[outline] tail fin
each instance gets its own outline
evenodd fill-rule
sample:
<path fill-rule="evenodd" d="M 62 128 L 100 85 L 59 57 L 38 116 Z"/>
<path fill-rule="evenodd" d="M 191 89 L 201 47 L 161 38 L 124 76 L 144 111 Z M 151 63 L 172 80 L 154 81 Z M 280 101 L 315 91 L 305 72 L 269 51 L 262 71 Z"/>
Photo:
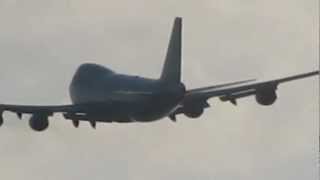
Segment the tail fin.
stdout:
<path fill-rule="evenodd" d="M 180 17 L 176 17 L 174 23 L 167 52 L 164 67 L 163 65 L 162 73 L 160 79 L 160 80 L 165 82 L 168 83 L 180 83 L 181 81 L 181 50 L 182 22 L 182 18 Z"/>

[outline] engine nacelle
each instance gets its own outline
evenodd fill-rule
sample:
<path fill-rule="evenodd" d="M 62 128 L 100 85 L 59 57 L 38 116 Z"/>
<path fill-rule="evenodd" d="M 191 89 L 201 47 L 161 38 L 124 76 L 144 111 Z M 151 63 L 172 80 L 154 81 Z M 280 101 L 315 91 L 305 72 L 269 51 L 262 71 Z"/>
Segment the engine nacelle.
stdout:
<path fill-rule="evenodd" d="M 200 117 L 203 113 L 204 112 L 204 108 L 199 106 L 198 107 L 196 106 L 187 106 L 189 107 L 185 107 L 183 108 L 183 112 L 187 117 L 192 118 L 196 118 Z"/>
<path fill-rule="evenodd" d="M 262 105 L 266 106 L 271 105 L 276 101 L 277 97 L 276 91 L 273 89 L 269 89 L 267 90 L 259 90 L 256 92 L 256 96 L 255 96 L 257 103 L 260 103 L 258 104 Z"/>
<path fill-rule="evenodd" d="M 2 126 L 3 122 L 3 111 L 0 111 L 0 128 Z"/>
<path fill-rule="evenodd" d="M 48 115 L 46 114 L 33 114 L 30 119 L 29 121 L 29 125 L 33 130 L 38 131 L 42 131 L 48 128 L 49 124 Z"/>

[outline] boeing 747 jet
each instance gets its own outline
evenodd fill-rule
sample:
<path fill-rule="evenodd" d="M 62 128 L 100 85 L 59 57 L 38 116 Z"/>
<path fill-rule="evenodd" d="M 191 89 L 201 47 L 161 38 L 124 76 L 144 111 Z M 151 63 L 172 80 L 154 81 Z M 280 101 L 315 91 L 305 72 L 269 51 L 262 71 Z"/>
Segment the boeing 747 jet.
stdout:
<path fill-rule="evenodd" d="M 276 91 L 278 86 L 283 83 L 312 76 L 319 75 L 319 71 L 310 72 L 263 82 L 253 82 L 253 80 L 247 80 L 193 89 L 187 89 L 181 79 L 181 50 L 182 18 L 177 17 L 174 22 L 167 52 L 161 75 L 159 79 L 152 79 L 120 74 L 100 65 L 87 63 L 80 66 L 75 73 L 69 88 L 69 91 L 72 104 L 68 105 L 46 106 L 39 106 L 0 104 L 0 127 L 3 123 L 3 112 L 8 111 L 16 113 L 20 120 L 25 113 L 31 115 L 29 122 L 30 127 L 36 131 L 42 131 L 48 128 L 49 122 L 48 117 L 52 116 L 57 113 L 61 113 L 65 119 L 71 120 L 74 126 L 78 127 L 80 121 L 88 121 L 94 129 L 97 122 L 104 122 L 108 123 L 115 122 L 121 123 L 144 122 L 150 122 L 162 119 L 166 117 L 173 121 L 176 121 L 176 115 L 183 114 L 190 118 L 197 118 L 201 116 L 206 108 L 210 107 L 208 99 L 217 97 L 223 102 L 228 101 L 235 105 L 237 104 L 237 99 L 251 96 L 255 96 L 256 101 L 261 105 L 271 105 L 276 101 L 277 97 Z"/>

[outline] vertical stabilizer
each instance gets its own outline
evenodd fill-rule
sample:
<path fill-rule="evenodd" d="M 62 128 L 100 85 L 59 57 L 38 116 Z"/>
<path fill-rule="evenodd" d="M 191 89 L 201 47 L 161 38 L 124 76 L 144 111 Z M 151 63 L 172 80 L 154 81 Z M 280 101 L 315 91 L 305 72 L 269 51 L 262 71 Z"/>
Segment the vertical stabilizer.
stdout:
<path fill-rule="evenodd" d="M 161 81 L 163 81 L 167 83 L 180 83 L 181 81 L 181 50 L 182 22 L 182 18 L 180 17 L 176 17 L 174 23 L 169 43 L 165 60 L 165 63 L 163 67 L 161 77 Z"/>

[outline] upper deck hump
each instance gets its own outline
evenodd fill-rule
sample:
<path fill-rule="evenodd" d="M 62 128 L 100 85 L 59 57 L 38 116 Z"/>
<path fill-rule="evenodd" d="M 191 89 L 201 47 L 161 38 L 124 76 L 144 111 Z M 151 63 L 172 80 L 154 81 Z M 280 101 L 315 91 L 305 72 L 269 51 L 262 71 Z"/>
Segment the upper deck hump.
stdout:
<path fill-rule="evenodd" d="M 81 64 L 78 68 L 75 75 L 84 74 L 82 75 L 87 75 L 102 74 L 100 73 L 107 74 L 112 74 L 115 72 L 113 71 L 112 70 L 101 65 L 96 64 L 92 63 L 83 63 L 85 64 Z"/>
<path fill-rule="evenodd" d="M 75 83 L 77 83 L 85 81 L 91 81 L 98 78 L 99 77 L 107 76 L 115 74 L 115 72 L 101 65 L 90 63 L 86 63 L 79 66 L 74 75 L 72 80 L 72 84 Z"/>

